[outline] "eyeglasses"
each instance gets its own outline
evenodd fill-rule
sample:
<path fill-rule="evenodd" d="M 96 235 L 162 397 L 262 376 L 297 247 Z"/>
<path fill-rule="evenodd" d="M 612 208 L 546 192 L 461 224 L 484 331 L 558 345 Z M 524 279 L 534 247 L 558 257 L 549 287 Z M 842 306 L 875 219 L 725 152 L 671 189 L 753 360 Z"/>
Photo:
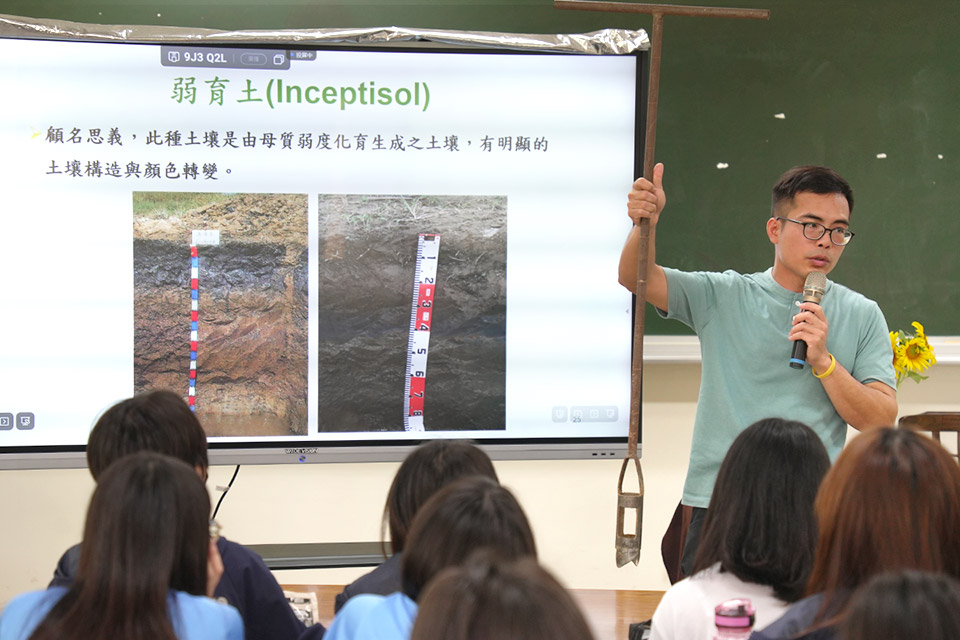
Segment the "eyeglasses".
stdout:
<path fill-rule="evenodd" d="M 824 225 L 814 222 L 804 222 L 784 217 L 778 217 L 776 219 L 791 222 L 801 225 L 803 228 L 803 233 L 806 238 L 812 240 L 819 240 L 828 230 L 830 233 L 830 239 L 832 243 L 838 246 L 843 246 L 847 245 L 855 234 L 846 228 L 838 227 L 827 229 Z"/>

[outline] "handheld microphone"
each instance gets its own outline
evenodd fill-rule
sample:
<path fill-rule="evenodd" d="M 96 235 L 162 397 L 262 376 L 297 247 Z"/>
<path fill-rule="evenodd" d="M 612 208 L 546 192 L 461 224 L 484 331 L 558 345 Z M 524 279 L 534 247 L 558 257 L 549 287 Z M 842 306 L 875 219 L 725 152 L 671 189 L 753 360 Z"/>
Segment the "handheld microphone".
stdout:
<path fill-rule="evenodd" d="M 818 271 L 811 271 L 805 279 L 802 302 L 812 302 L 819 305 L 824 294 L 826 286 L 826 275 Z M 796 340 L 793 345 L 792 355 L 789 361 L 789 366 L 796 369 L 803 369 L 806 364 L 807 343 L 802 340 Z"/>

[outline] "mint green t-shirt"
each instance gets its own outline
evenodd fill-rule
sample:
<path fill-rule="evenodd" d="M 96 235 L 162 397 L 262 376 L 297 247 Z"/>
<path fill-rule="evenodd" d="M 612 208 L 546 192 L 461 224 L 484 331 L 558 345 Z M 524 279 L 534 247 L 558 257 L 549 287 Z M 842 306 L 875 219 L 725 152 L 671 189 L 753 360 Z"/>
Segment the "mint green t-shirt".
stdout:
<path fill-rule="evenodd" d="M 733 272 L 686 272 L 665 268 L 669 295 L 667 312 L 659 311 L 662 316 L 679 320 L 693 329 L 699 336 L 702 360 L 702 374 L 689 465 L 681 503 L 691 506 L 707 508 L 721 463 L 736 436 L 755 421 L 773 416 L 803 422 L 819 435 L 833 460 L 844 446 L 847 425 L 834 408 L 820 381 L 812 375 L 809 366 L 797 370 L 788 366 L 793 344 L 787 337 L 802 294 L 782 288 L 772 277 L 772 270 L 746 275 Z M 887 323 L 877 303 L 829 279 L 821 303 L 829 325 L 827 344 L 829 353 L 861 383 L 877 381 L 896 387 Z"/>

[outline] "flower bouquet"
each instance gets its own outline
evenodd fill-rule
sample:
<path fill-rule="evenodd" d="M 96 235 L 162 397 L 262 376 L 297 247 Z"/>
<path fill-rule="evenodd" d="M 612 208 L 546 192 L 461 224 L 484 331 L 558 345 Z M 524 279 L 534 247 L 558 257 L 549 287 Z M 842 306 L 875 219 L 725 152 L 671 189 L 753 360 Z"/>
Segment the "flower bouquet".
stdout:
<path fill-rule="evenodd" d="M 928 378 L 921 373 L 936 363 L 935 354 L 925 335 L 924 328 L 919 322 L 912 322 L 915 334 L 902 330 L 890 332 L 891 345 L 893 350 L 893 364 L 896 372 L 898 389 L 903 379 L 910 378 L 918 383 Z"/>

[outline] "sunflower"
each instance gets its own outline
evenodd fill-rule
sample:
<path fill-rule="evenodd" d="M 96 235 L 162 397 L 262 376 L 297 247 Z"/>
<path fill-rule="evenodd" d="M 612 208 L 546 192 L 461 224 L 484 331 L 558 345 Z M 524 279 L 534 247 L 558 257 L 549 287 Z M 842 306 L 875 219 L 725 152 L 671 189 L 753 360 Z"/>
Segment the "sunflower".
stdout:
<path fill-rule="evenodd" d="M 893 365 L 895 370 L 897 386 L 908 377 L 918 382 L 928 378 L 921 373 L 937 362 L 932 346 L 929 343 L 923 327 L 918 321 L 911 323 L 916 333 L 912 335 L 902 330 L 889 332 L 893 354 Z"/>
<path fill-rule="evenodd" d="M 914 337 L 906 342 L 903 349 L 903 356 L 905 363 L 905 369 L 909 371 L 922 372 L 931 365 L 932 353 L 924 337 Z"/>

